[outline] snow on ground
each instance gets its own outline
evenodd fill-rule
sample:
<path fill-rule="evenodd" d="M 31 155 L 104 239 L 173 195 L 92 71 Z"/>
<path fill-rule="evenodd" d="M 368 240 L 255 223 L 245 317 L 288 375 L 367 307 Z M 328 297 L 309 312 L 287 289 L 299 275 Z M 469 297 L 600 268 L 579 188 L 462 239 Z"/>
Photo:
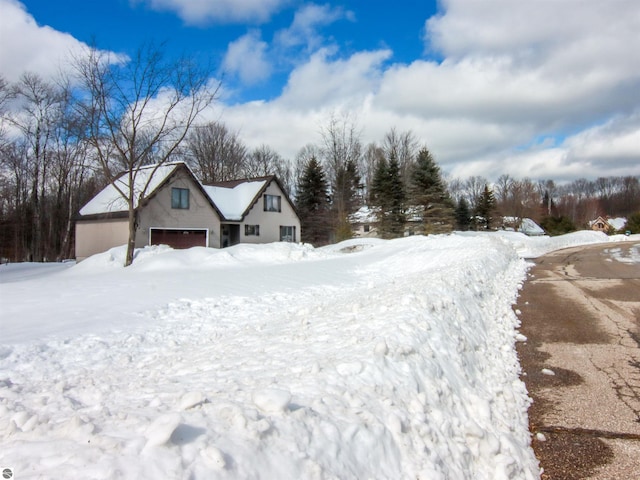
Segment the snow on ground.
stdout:
<path fill-rule="evenodd" d="M 177 251 L 161 246 L 138 250 L 133 266 L 122 269 L 123 249 L 114 249 L 71 267 L 0 266 L 2 338 L 0 348 L 0 466 L 14 468 L 15 478 L 186 478 L 195 479 L 236 478 L 321 479 L 325 478 L 522 479 L 539 478 L 538 464 L 531 449 L 526 412 L 530 400 L 521 381 L 515 348 L 518 320 L 511 308 L 528 267 L 523 258 L 561 247 L 608 240 L 590 231 L 558 238 L 529 238 L 519 233 L 414 237 L 389 241 L 362 238 L 323 248 L 292 244 L 242 245 L 222 250 L 199 248 Z"/>

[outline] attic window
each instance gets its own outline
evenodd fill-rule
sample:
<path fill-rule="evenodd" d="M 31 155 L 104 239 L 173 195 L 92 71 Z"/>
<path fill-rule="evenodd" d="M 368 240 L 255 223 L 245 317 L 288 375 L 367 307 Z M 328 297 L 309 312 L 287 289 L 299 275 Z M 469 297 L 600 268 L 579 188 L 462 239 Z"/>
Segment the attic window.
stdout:
<path fill-rule="evenodd" d="M 276 195 L 272 195 L 264 194 L 264 211 L 273 212 L 281 212 L 281 196 Z"/>
<path fill-rule="evenodd" d="M 189 189 L 181 188 L 172 188 L 171 205 L 171 209 L 189 209 Z"/>

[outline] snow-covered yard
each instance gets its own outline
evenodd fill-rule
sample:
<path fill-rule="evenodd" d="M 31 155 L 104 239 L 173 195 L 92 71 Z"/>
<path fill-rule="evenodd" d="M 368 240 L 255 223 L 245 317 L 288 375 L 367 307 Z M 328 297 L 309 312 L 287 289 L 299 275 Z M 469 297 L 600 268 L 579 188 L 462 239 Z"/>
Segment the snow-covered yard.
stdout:
<path fill-rule="evenodd" d="M 518 320 L 512 308 L 527 270 L 526 258 L 566 246 L 607 241 L 606 235 L 588 231 L 555 238 L 530 238 L 514 232 L 405 238 L 391 241 L 364 239 L 318 249 L 298 244 L 242 245 L 223 250 L 199 248 L 180 251 L 157 247 L 140 250 L 132 267 L 122 269 L 123 249 L 115 249 L 77 264 L 0 266 L 0 284 L 2 335 L 0 342 L 0 467 L 12 467 L 16 478 L 246 479 L 365 479 L 533 479 L 540 475 L 531 447 L 526 413 L 529 402 L 515 352 Z"/>

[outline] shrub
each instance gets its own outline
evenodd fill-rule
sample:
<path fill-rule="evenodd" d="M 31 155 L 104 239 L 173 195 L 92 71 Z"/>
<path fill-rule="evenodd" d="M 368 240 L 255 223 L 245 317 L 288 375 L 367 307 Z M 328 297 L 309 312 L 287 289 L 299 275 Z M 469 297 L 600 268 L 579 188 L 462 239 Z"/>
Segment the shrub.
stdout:
<path fill-rule="evenodd" d="M 577 230 L 573 222 L 568 217 L 562 216 L 547 216 L 542 219 L 540 226 L 544 229 L 547 234 L 552 236 L 566 234 Z"/>
<path fill-rule="evenodd" d="M 634 234 L 640 233 L 640 212 L 637 212 L 629 216 L 623 229 L 625 231 L 629 231 Z"/>

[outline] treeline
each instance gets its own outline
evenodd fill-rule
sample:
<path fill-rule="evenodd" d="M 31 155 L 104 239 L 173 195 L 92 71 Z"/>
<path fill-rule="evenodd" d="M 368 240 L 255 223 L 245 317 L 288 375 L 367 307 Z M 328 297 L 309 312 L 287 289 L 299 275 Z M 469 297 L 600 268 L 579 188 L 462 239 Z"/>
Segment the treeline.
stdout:
<path fill-rule="evenodd" d="M 121 102 L 119 114 L 111 125 L 111 138 L 105 139 L 96 133 L 101 125 L 87 111 L 87 93 L 67 79 L 48 81 L 34 74 L 25 74 L 19 81 L 11 84 L 0 78 L 0 258 L 16 261 L 53 261 L 74 257 L 74 218 L 81 206 L 112 180 L 115 169 L 167 161 L 186 161 L 203 183 L 276 174 L 297 205 L 302 220 L 302 240 L 320 245 L 352 237 L 352 215 L 363 206 L 369 206 L 379 235 L 388 238 L 405 235 L 409 224 L 414 233 L 437 233 L 469 228 L 488 229 L 501 227 L 501 217 L 531 218 L 543 224 L 545 218 L 564 219 L 578 229 L 599 215 L 628 216 L 640 209 L 640 189 L 637 177 L 607 177 L 592 181 L 581 179 L 565 185 L 557 185 L 552 181 L 519 180 L 503 174 L 494 184 L 485 178 L 445 179 L 430 150 L 409 131 L 401 133 L 392 127 L 378 142 L 365 144 L 355 121 L 345 115 L 334 114 L 320 129 L 319 142 L 303 147 L 293 159 L 285 159 L 267 144 L 250 150 L 238 134 L 221 122 L 190 126 L 178 140 L 173 139 L 169 150 L 160 151 L 158 136 L 149 139 L 148 130 L 142 129 L 148 113 L 143 111 L 158 94 L 151 89 L 135 98 L 135 106 Z M 142 110 L 136 119 L 141 122 L 123 133 L 118 131 L 124 116 L 138 106 Z M 137 72 L 155 70 L 136 68 Z"/>

